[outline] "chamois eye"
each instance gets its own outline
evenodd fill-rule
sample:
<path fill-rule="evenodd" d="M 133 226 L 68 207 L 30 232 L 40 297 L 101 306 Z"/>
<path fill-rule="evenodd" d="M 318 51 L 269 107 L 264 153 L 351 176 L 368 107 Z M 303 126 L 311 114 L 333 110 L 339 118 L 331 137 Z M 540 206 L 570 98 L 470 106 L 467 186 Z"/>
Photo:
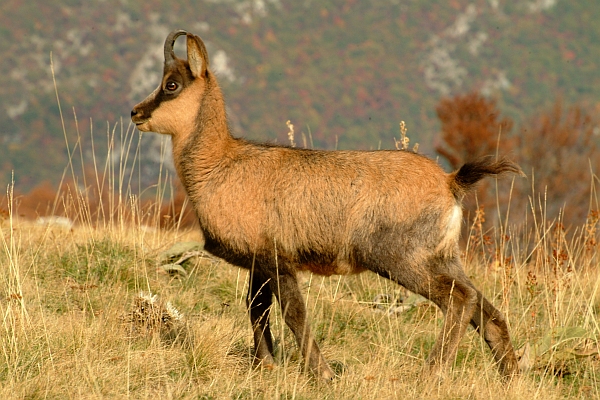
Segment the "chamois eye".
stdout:
<path fill-rule="evenodd" d="M 167 85 L 166 83 L 165 88 L 169 91 L 174 91 L 178 88 L 178 84 L 174 82 L 170 81 L 171 82 L 167 82 Z"/>

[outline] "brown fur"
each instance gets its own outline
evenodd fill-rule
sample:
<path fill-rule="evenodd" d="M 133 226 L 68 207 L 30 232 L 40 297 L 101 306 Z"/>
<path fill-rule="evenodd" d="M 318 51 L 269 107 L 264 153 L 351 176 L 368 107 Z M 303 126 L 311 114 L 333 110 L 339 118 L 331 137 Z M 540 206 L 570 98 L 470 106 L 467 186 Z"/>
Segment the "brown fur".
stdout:
<path fill-rule="evenodd" d="M 205 47 L 200 38 L 187 33 L 188 60 L 182 60 L 171 55 L 173 33 L 165 44 L 165 70 L 162 85 L 132 111 L 132 118 L 139 129 L 172 135 L 174 159 L 179 176 L 194 206 L 207 250 L 235 265 L 251 270 L 248 304 L 254 334 L 256 359 L 265 364 L 273 364 L 273 346 L 268 320 L 273 294 L 279 300 L 287 324 L 295 335 L 309 367 L 323 378 L 332 378 L 333 374 L 310 333 L 303 299 L 297 283 L 297 271 L 308 271 L 324 275 L 358 273 L 369 269 L 431 299 L 446 315 L 443 329 L 429 357 L 431 367 L 453 361 L 460 340 L 469 322 L 484 335 L 503 374 L 509 376 L 517 373 L 517 363 L 503 316 L 475 288 L 463 272 L 457 247 L 462 215 L 459 201 L 475 183 L 487 175 L 521 171 L 510 161 L 477 160 L 448 175 L 431 159 L 407 151 L 319 151 L 258 144 L 232 137 L 228 129 L 223 98 L 216 79 L 209 70 Z M 166 88 L 171 81 L 179 83 L 178 89 L 171 94 Z"/>

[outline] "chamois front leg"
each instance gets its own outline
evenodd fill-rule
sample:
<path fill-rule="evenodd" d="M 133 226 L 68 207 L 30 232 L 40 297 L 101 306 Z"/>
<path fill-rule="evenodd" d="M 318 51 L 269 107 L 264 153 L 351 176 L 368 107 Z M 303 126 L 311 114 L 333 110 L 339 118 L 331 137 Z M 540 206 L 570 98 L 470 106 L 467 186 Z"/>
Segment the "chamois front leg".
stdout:
<path fill-rule="evenodd" d="M 270 279 L 271 289 L 277 298 L 280 304 L 285 322 L 296 337 L 297 342 L 305 361 L 305 365 L 309 367 L 313 372 L 325 380 L 329 380 L 334 379 L 335 375 L 328 365 L 310 331 L 305 304 L 294 273 L 281 273 L 281 270 L 276 279 Z"/>
<path fill-rule="evenodd" d="M 265 367 L 269 368 L 274 365 L 273 352 L 273 344 L 269 321 L 273 295 L 268 280 L 257 270 L 252 268 L 250 275 L 248 295 L 246 300 L 253 331 L 255 349 L 255 362 Z"/>

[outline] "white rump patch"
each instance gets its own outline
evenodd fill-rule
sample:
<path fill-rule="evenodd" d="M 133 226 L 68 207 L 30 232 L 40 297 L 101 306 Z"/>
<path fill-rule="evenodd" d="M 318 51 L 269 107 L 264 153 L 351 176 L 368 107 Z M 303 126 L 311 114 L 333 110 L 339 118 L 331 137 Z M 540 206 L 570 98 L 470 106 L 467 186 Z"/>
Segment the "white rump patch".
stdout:
<path fill-rule="evenodd" d="M 459 238 L 462 222 L 462 210 L 459 205 L 455 205 L 447 216 L 446 223 L 441 227 L 442 229 L 441 239 L 435 251 L 440 251 L 449 255 L 454 251 Z"/>

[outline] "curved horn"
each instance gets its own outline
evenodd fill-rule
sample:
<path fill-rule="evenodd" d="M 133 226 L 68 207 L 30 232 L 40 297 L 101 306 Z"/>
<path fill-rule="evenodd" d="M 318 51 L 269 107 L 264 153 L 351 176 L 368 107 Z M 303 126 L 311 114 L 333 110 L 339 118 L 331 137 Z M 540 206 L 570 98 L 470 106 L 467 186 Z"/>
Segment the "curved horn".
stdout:
<path fill-rule="evenodd" d="M 176 40 L 179 36 L 185 35 L 188 33 L 183 30 L 178 30 L 176 31 L 172 31 L 167 37 L 165 41 L 164 48 L 164 53 L 165 63 L 174 59 L 175 57 L 173 47 Z"/>

